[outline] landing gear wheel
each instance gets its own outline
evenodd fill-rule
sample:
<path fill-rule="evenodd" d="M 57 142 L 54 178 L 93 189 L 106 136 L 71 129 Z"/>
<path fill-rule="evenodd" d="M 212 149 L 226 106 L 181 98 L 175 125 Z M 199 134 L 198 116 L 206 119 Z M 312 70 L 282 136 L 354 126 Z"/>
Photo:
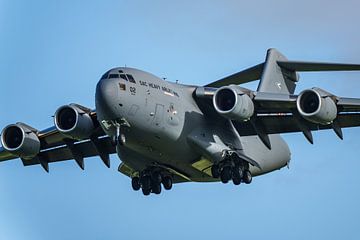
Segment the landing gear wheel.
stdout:
<path fill-rule="evenodd" d="M 252 181 L 252 176 L 250 171 L 249 170 L 245 170 L 244 173 L 243 180 L 246 184 L 250 184 Z"/>
<path fill-rule="evenodd" d="M 160 173 L 158 172 L 154 172 L 151 174 L 151 178 L 152 182 L 157 183 L 155 184 L 160 184 L 162 181 L 162 177 Z"/>
<path fill-rule="evenodd" d="M 240 185 L 241 183 L 241 178 L 233 178 L 232 180 L 234 185 Z"/>
<path fill-rule="evenodd" d="M 125 146 L 126 140 L 125 135 L 124 134 L 120 134 L 117 138 L 117 143 L 118 143 L 123 146 L 124 144 Z"/>
<path fill-rule="evenodd" d="M 144 189 L 147 190 L 151 191 L 151 180 L 150 176 L 143 176 L 140 181 L 141 183 L 141 187 L 144 191 Z"/>
<path fill-rule="evenodd" d="M 161 192 L 161 184 L 159 183 L 153 183 L 152 186 L 152 192 L 156 194 L 160 194 Z"/>
<path fill-rule="evenodd" d="M 220 176 L 222 183 L 228 183 L 231 178 L 231 167 L 229 166 L 227 166 L 223 168 L 221 172 Z"/>
<path fill-rule="evenodd" d="M 218 165 L 216 164 L 214 164 L 211 168 L 211 173 L 214 179 L 215 178 L 219 178 L 220 176 L 220 170 Z"/>
<path fill-rule="evenodd" d="M 151 189 L 146 189 L 142 188 L 142 191 L 145 196 L 146 196 L 150 195 L 151 191 Z"/>
<path fill-rule="evenodd" d="M 243 176 L 243 172 L 241 168 L 239 167 L 234 167 L 232 170 L 232 178 L 235 179 L 239 179 L 241 180 Z"/>
<path fill-rule="evenodd" d="M 242 176 L 243 178 L 243 173 L 241 168 L 239 167 L 234 167 L 232 170 L 232 178 L 234 185 L 239 185 L 241 182 Z"/>
<path fill-rule="evenodd" d="M 141 188 L 140 181 L 139 177 L 133 177 L 131 182 L 133 190 L 136 191 L 137 191 Z"/>
<path fill-rule="evenodd" d="M 172 187 L 173 181 L 171 177 L 170 176 L 166 176 L 162 179 L 162 183 L 163 185 L 165 190 L 170 190 Z"/>

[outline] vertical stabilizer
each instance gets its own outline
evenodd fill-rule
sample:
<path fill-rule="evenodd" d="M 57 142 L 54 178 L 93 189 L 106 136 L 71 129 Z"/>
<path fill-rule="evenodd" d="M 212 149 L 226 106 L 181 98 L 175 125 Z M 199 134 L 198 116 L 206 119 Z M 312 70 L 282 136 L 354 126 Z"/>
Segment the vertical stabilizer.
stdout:
<path fill-rule="evenodd" d="M 298 80 L 298 76 L 295 70 L 290 70 L 286 68 L 279 66 L 278 61 L 282 62 L 286 62 L 287 58 L 274 48 L 268 50 L 263 71 L 257 91 L 264 92 L 280 93 L 289 94 L 293 94 L 295 90 L 296 84 Z"/>

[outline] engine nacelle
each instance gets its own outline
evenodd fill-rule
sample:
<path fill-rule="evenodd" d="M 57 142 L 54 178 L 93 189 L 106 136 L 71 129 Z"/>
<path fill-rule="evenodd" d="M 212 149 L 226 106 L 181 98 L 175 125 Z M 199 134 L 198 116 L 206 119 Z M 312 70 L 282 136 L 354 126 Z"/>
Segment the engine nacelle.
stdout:
<path fill-rule="evenodd" d="M 224 117 L 232 120 L 243 121 L 247 121 L 253 116 L 254 112 L 254 105 L 252 99 L 246 94 L 242 90 L 239 86 L 233 85 L 225 86 L 218 89 L 215 93 L 213 97 L 213 104 L 217 112 Z"/>
<path fill-rule="evenodd" d="M 75 139 L 80 140 L 87 138 L 93 133 L 95 127 L 90 115 L 89 114 L 90 111 L 86 108 L 75 104 L 66 105 L 61 107 L 57 110 L 55 114 L 54 119 L 55 126 L 60 133 L 67 137 Z"/>
<path fill-rule="evenodd" d="M 4 149 L 13 154 L 21 158 L 26 159 L 30 159 L 36 156 L 40 151 L 40 141 L 36 133 L 36 130 L 32 129 L 32 128 L 21 123 L 17 123 L 6 126 L 3 130 L 1 134 L 1 142 Z"/>
<path fill-rule="evenodd" d="M 330 97 L 331 95 L 323 90 L 314 88 L 315 89 L 310 89 L 302 91 L 299 95 L 297 99 L 297 108 L 298 112 L 302 115 L 302 117 L 309 121 L 317 124 L 326 125 L 332 123 L 337 116 L 337 108 L 336 104 L 332 98 Z"/>

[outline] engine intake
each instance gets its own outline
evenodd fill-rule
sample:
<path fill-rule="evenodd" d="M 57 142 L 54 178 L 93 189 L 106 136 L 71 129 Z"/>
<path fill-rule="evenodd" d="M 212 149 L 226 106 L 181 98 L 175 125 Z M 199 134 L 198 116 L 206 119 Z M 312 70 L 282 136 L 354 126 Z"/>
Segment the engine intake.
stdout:
<path fill-rule="evenodd" d="M 239 86 L 233 85 L 225 86 L 218 89 L 215 93 L 213 97 L 213 104 L 217 112 L 224 117 L 233 120 L 241 121 L 245 121 L 249 120 L 254 113 L 254 106 L 253 102 L 249 96 L 243 92 Z"/>
<path fill-rule="evenodd" d="M 5 150 L 19 157 L 26 159 L 30 159 L 36 156 L 40 151 L 40 141 L 35 131 L 37 131 L 21 123 L 17 123 L 6 126 L 3 130 L 1 134 L 1 142 Z"/>
<path fill-rule="evenodd" d="M 315 89 L 311 89 L 305 90 L 301 92 L 297 99 L 297 108 L 299 113 L 307 120 L 314 123 L 324 125 L 331 124 L 337 115 L 337 109 L 336 104 L 332 98 L 330 97 L 331 95 L 323 90 L 314 88 Z"/>
<path fill-rule="evenodd" d="M 58 131 L 62 133 L 64 136 L 75 139 L 80 140 L 87 138 L 92 134 L 95 128 L 93 121 L 88 113 L 91 111 L 86 108 L 79 105 L 73 104 L 69 104 L 71 105 L 66 105 L 61 107 L 56 111 L 54 119 L 55 125 Z"/>

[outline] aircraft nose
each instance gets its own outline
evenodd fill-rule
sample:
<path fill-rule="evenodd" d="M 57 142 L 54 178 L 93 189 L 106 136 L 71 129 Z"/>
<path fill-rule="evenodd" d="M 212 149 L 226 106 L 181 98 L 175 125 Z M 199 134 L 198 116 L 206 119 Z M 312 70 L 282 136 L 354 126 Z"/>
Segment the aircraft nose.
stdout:
<path fill-rule="evenodd" d="M 98 83 L 96 89 L 95 100 L 97 113 L 101 118 L 106 119 L 111 119 L 117 116 L 117 110 L 118 94 L 117 81 L 114 79 L 101 79 Z"/>

